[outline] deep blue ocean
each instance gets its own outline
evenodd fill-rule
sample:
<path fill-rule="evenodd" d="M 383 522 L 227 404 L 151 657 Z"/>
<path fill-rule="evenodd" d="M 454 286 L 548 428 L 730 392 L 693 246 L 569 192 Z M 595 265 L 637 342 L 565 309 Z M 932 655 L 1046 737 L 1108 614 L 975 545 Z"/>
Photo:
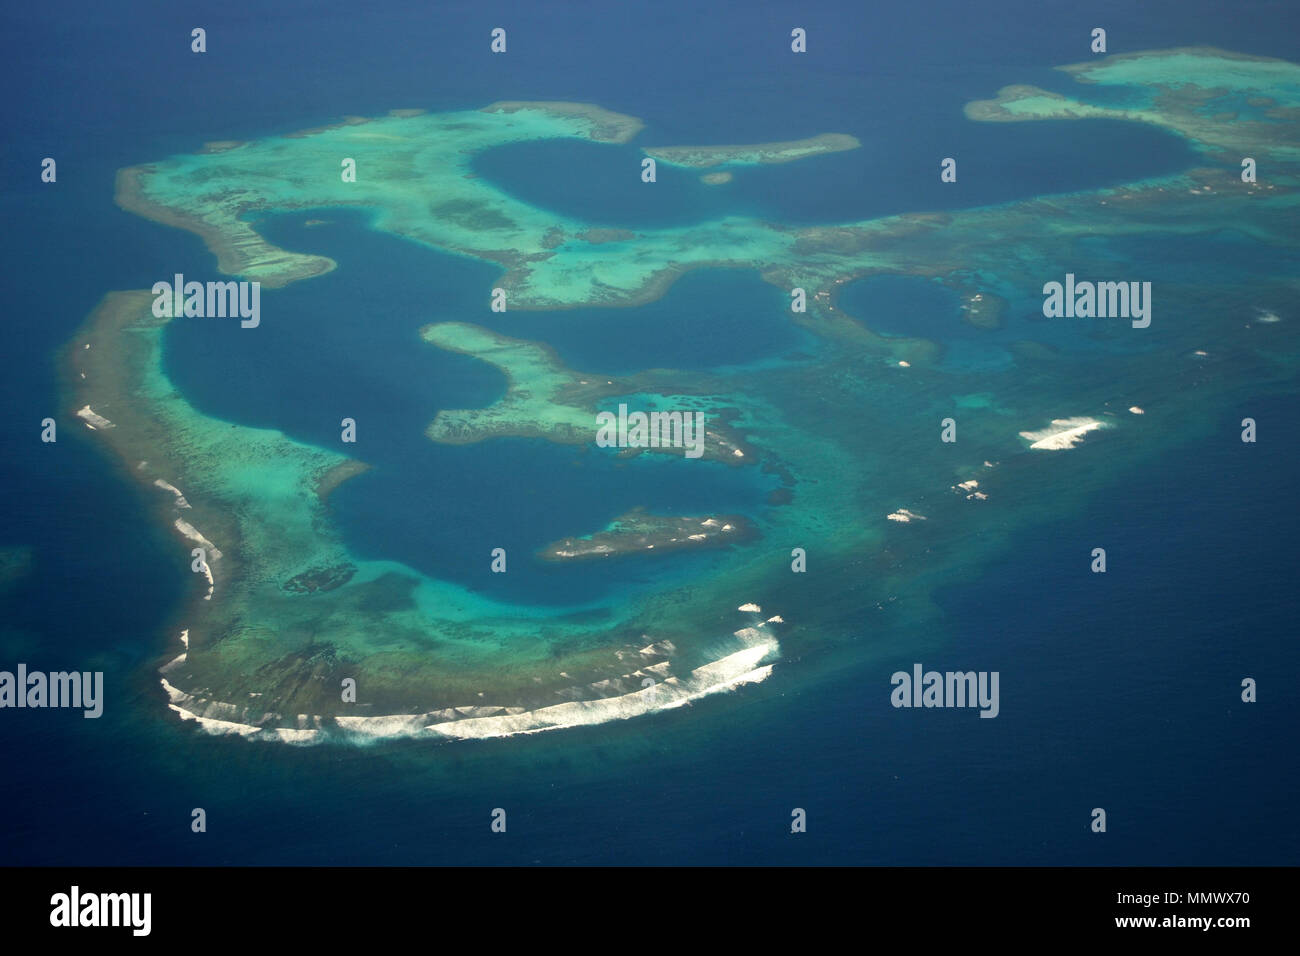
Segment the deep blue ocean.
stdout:
<path fill-rule="evenodd" d="M 695 185 L 653 205 L 603 175 L 595 147 L 563 151 L 538 143 L 485 156 L 479 171 L 541 207 L 611 225 L 673 225 L 734 213 L 807 223 L 970 206 L 1099 186 L 1183 169 L 1189 152 L 1174 136 L 1103 122 L 1082 150 L 1052 123 L 1005 126 L 965 122 L 961 106 L 1013 82 L 1067 88 L 1050 66 L 1086 60 L 1088 30 L 1106 26 L 1112 52 L 1200 44 L 1300 61 L 1293 5 L 1169 0 L 1077 4 L 956 0 L 900 4 L 634 3 L 279 2 L 273 14 L 157 3 L 51 3 L 0 12 L 3 315 L 0 546 L 33 546 L 32 572 L 0 600 L 0 663 L 105 669 L 110 704 L 97 722 L 69 712 L 0 711 L 0 863 L 580 863 L 1247 864 L 1300 862 L 1294 590 L 1300 455 L 1264 458 L 1222 441 L 1198 440 L 1025 539 L 973 582 L 940 591 L 954 654 L 978 646 L 980 667 L 1018 675 L 996 722 L 942 710 L 919 722 L 887 706 L 880 673 L 843 672 L 832 681 L 754 696 L 705 703 L 642 721 L 476 745 L 389 744 L 362 749 L 292 749 L 200 736 L 165 714 L 152 667 L 192 577 L 118 465 L 69 426 L 52 446 L 39 442 L 40 419 L 61 416 L 55 355 L 107 290 L 145 288 L 171 272 L 218 277 L 198 238 L 124 213 L 112 203 L 115 170 L 224 139 L 248 139 L 402 107 L 464 109 L 503 99 L 587 101 L 646 119 L 638 144 L 745 143 L 844 131 L 864 148 L 759 172 L 730 194 Z M 420 343 L 420 324 L 463 319 L 496 270 L 365 230 L 363 214 L 328 211 L 328 229 L 302 230 L 299 216 L 272 220 L 267 231 L 338 259 L 338 272 L 277 293 L 300 324 L 262 329 L 282 345 L 255 349 L 239 334 L 195 341 L 180 326 L 168 338 L 168 370 L 203 412 L 247 424 L 273 425 L 304 441 L 333 442 L 344 413 L 364 422 L 374 470 L 336 493 L 341 525 L 353 547 L 463 582 L 462 552 L 488 528 L 522 550 L 607 520 L 631 504 L 746 509 L 770 491 L 770 481 L 719 466 L 693 475 L 688 490 L 671 469 L 627 468 L 590 448 L 536 447 L 526 476 L 513 468 L 510 442 L 427 449 L 419 467 L 385 468 L 383 431 L 423 427 L 429 416 L 385 415 L 385 379 L 426 382 L 429 408 L 484 406 L 505 388 L 494 369 Z M 569 365 L 624 375 L 655 365 L 689 368 L 777 361 L 807 345 L 802 332 L 758 318 L 782 296 L 750 274 L 691 275 L 659 302 L 617 317 L 598 310 L 559 315 L 547 338 Z M 616 592 L 622 578 L 602 567 L 584 577 L 539 569 L 487 583 L 508 600 L 562 603 Z M 1270 443 L 1300 448 L 1294 400 L 1272 397 L 1217 411 L 1224 429 L 1248 414 L 1271 423 Z M 336 302 L 339 318 L 321 326 L 313 366 L 268 374 L 321 302 Z M 1131 567 L 1086 590 L 1067 557 L 1101 539 Z M 967 155 L 959 198 L 939 185 L 934 156 Z M 1243 708 L 1233 688 L 1244 674 L 1260 679 L 1260 703 Z M 788 56 L 789 27 L 805 26 L 816 56 Z M 399 503 L 417 494 L 433 503 L 424 524 L 407 521 Z M 387 289 L 380 315 L 356 281 L 361 271 Z M 488 812 L 511 807 L 509 840 L 489 833 Z M 1087 827 L 1091 807 L 1107 807 L 1111 832 L 1097 840 Z M 489 30 L 509 29 L 508 56 L 485 55 Z M 529 315 L 505 315 L 497 330 L 529 338 Z M 809 809 L 809 833 L 789 835 L 790 808 Z M 58 185 L 38 181 L 42 157 L 58 158 Z M 189 53 L 191 27 L 207 28 L 208 54 Z M 189 809 L 207 808 L 209 833 L 190 833 Z M 654 353 L 642 349 L 645 328 L 659 330 Z M 915 658 L 903 647 L 884 673 Z M 304 413 L 310 388 L 322 415 Z M 472 510 L 486 525 L 453 520 Z"/>

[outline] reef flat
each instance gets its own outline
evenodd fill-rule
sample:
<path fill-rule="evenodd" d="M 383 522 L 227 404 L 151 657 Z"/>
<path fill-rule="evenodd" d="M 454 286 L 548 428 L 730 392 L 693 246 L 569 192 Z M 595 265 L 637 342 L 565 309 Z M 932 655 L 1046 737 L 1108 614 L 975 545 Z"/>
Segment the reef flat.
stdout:
<path fill-rule="evenodd" d="M 507 337 L 469 323 L 415 320 L 427 345 L 472 356 L 503 370 L 506 395 L 484 409 L 440 410 L 417 441 L 456 444 L 527 437 L 583 446 L 596 441 L 596 415 L 620 404 L 708 414 L 714 461 L 781 478 L 781 494 L 750 519 L 754 537 L 708 554 L 709 576 L 663 598 L 652 581 L 616 600 L 570 608 L 502 603 L 395 562 L 360 558 L 349 550 L 328 507 L 328 493 L 366 469 L 349 455 L 202 415 L 163 373 L 164 320 L 152 316 L 148 292 L 111 293 L 68 347 L 68 419 L 114 452 L 175 536 L 179 561 L 202 547 L 208 558 L 162 673 L 169 705 L 210 730 L 300 743 L 391 735 L 482 738 L 631 717 L 767 678 L 787 653 L 801 657 L 804 675 L 833 672 L 840 654 L 866 653 L 903 605 L 911 622 L 942 617 L 929 603 L 933 588 L 971 576 L 959 544 L 973 535 L 995 543 L 1054 516 L 1117 474 L 1210 427 L 1204 404 L 1289 387 L 1297 369 L 1294 252 L 1300 232 L 1293 93 L 1300 67 L 1202 50 L 1112 58 L 1073 73 L 1081 82 L 1132 85 L 1131 109 L 1014 91 L 967 111 L 978 120 L 1121 118 L 1174 130 L 1198 146 L 1206 165 L 1155 180 L 950 213 L 919 212 L 862 222 L 797 227 L 736 217 L 671 229 L 603 228 L 536 209 L 470 173 L 472 155 L 508 143 L 561 137 L 613 144 L 635 139 L 640 121 L 579 104 L 499 103 L 480 111 L 394 113 L 123 170 L 117 198 L 128 210 L 201 234 L 223 270 L 276 287 L 310 279 L 336 267 L 328 257 L 280 249 L 260 235 L 250 213 L 339 206 L 369 209 L 372 226 L 436 249 L 499 264 L 510 308 L 538 310 L 536 341 Z M 648 302 L 688 270 L 718 265 L 753 270 L 780 290 L 806 289 L 809 310 L 787 316 L 816 337 L 799 360 L 741 371 L 656 369 L 624 377 L 566 368 L 546 342 L 546 310 Z M 935 281 L 959 293 L 975 333 L 996 336 L 1003 364 L 984 370 L 943 364 L 943 343 L 874 334 L 872 305 L 853 315 L 840 306 L 842 290 L 860 277 L 889 274 Z M 1105 277 L 1117 261 L 1136 261 L 1155 281 L 1158 308 L 1149 330 L 1121 321 L 1028 325 L 1006 338 L 1003 317 L 1066 272 Z M 1246 279 L 1213 262 L 1190 273 L 1148 251 L 1186 237 L 1218 237 L 1231 222 L 1233 250 L 1261 253 Z M 647 514 L 584 537 L 579 527 L 554 550 L 632 549 L 687 529 Z M 1245 130 L 1259 133 L 1249 148 L 1268 175 L 1250 184 L 1219 162 Z M 1257 101 L 1250 116 L 1216 103 L 1226 83 Z M 791 564 L 799 550 L 834 587 L 814 590 Z M 342 159 L 356 161 L 357 182 L 339 179 Z M 938 439 L 947 418 L 959 428 L 955 443 Z M 339 686 L 355 679 L 357 701 L 341 700 Z"/>
<path fill-rule="evenodd" d="M 505 372 L 508 382 L 506 394 L 489 408 L 465 410 L 440 410 L 425 432 L 431 440 L 451 444 L 463 444 L 494 436 L 541 437 L 556 441 L 582 444 L 591 441 L 595 427 L 590 404 L 603 394 L 615 394 L 626 389 L 611 380 L 565 370 L 551 350 L 540 344 L 502 337 L 480 327 L 462 323 L 443 323 L 424 327 L 420 334 L 426 342 L 446 350 L 471 355 L 491 364 Z"/>
<path fill-rule="evenodd" d="M 598 438 L 598 412 L 615 403 L 617 398 L 631 395 L 652 410 L 663 406 L 701 413 L 707 421 L 703 438 L 703 457 L 733 465 L 754 463 L 755 458 L 738 431 L 726 425 L 725 399 L 699 394 L 673 394 L 675 377 L 685 389 L 687 376 L 661 372 L 613 379 L 597 373 L 582 373 L 566 369 L 551 349 L 542 344 L 512 339 L 466 323 L 442 323 L 424 327 L 420 334 L 426 342 L 446 350 L 473 356 L 500 369 L 507 376 L 507 393 L 492 405 L 482 409 L 440 410 L 425 432 L 430 440 L 447 444 L 466 444 L 498 437 L 540 438 L 565 444 L 590 444 Z M 685 449 L 663 446 L 625 449 L 624 454 L 634 456 L 644 451 L 682 457 Z"/>
<path fill-rule="evenodd" d="M 1300 122 L 1300 82 L 1295 65 L 1283 60 L 1239 55 L 1206 46 L 1112 56 L 1100 61 L 1076 64 L 1059 68 L 1083 84 L 1140 91 L 1132 106 L 1105 106 L 1087 101 L 1086 94 L 1074 98 L 1022 84 L 1002 88 L 995 99 L 975 101 L 965 107 L 966 116 L 974 120 L 1001 122 L 1053 119 L 1120 119 L 1146 123 L 1173 131 L 1206 151 L 1232 159 L 1261 149 L 1298 158 L 1295 129 Z"/>
<path fill-rule="evenodd" d="M 447 737 L 492 735 L 489 717 L 509 717 L 497 730 L 505 734 L 587 722 L 600 712 L 608 719 L 675 704 L 767 675 L 761 662 L 778 650 L 770 626 L 747 615 L 731 614 L 732 624 L 702 642 L 665 624 L 657 642 L 621 618 L 498 604 L 393 562 L 357 560 L 341 544 L 322 493 L 363 470 L 363 463 L 291 440 L 281 433 L 209 419 L 190 406 L 162 373 L 158 354 L 166 319 L 153 316 L 151 294 L 141 291 L 107 296 L 66 352 L 72 399 L 114 419 L 112 430 L 98 430 L 153 501 L 160 518 L 174 528 L 181 546 L 205 549 L 205 593 L 183 621 L 183 650 L 162 668 L 171 707 L 211 730 L 297 742 L 387 734 L 388 730 Z M 357 682 L 357 703 L 342 701 L 339 689 L 346 678 Z M 640 693 L 646 675 L 664 686 L 657 697 Z M 477 722 L 463 734 L 453 724 L 468 716 Z M 557 700 L 580 706 L 554 711 Z M 652 613 L 641 622 L 654 631 Z"/>
<path fill-rule="evenodd" d="M 980 120 L 1107 117 L 1142 122 L 1177 131 L 1207 153 L 1240 142 L 1245 131 L 1257 158 L 1283 161 L 1266 183 L 1244 184 L 1230 173 L 1208 168 L 1129 186 L 942 215 L 909 214 L 834 226 L 797 227 L 733 217 L 676 229 L 628 230 L 618 235 L 532 207 L 472 174 L 472 156 L 497 146 L 537 139 L 573 138 L 596 142 L 627 142 L 640 127 L 639 120 L 576 104 L 503 103 L 477 111 L 381 117 L 248 144 L 214 154 L 182 156 L 122 171 L 117 201 L 134 212 L 199 233 L 217 255 L 221 269 L 276 286 L 327 271 L 329 260 L 275 248 L 245 218 L 253 211 L 352 205 L 374 210 L 372 227 L 500 265 L 506 270 L 496 285 L 506 291 L 510 308 L 551 309 L 593 305 L 631 306 L 658 298 L 685 270 L 715 266 L 752 268 L 778 286 L 806 288 L 815 305 L 831 302 L 842 283 L 870 274 L 924 274 L 942 278 L 965 296 L 985 291 L 969 277 L 996 273 L 1000 264 L 996 237 L 1033 234 L 1068 258 L 1069 245 L 1094 230 L 1097 205 L 1124 203 L 1127 215 L 1109 228 L 1138 233 L 1185 233 L 1188 214 L 1231 213 L 1207 207 L 1235 202 L 1235 193 L 1292 193 L 1296 143 L 1295 65 L 1201 50 L 1136 54 L 1117 62 L 1167 64 L 1179 83 L 1138 89 L 1153 105 L 1121 110 L 1049 94 L 1046 101 L 1018 86 L 998 100 L 971 103 L 966 114 Z M 1204 74 L 1215 85 L 1233 78 L 1253 95 L 1270 88 L 1277 105 L 1258 108 L 1249 121 L 1215 106 L 1215 86 L 1197 86 Z M 843 321 L 830 310 L 812 308 L 804 322 L 823 334 L 865 339 L 861 323 Z M 1075 72 L 1085 88 L 1112 78 L 1108 61 Z M 885 348 L 908 362 L 925 356 L 924 344 L 893 340 Z M 1286 225 L 1254 217 L 1255 237 L 1267 242 L 1281 235 Z M 344 157 L 356 161 L 357 182 L 342 182 L 338 166 Z"/>
<path fill-rule="evenodd" d="M 696 168 L 706 168 L 721 165 L 755 165 L 791 162 L 812 156 L 860 148 L 861 144 L 856 137 L 845 134 L 828 133 L 800 140 L 749 145 L 664 147 L 644 148 L 644 154 L 671 165 Z"/>
<path fill-rule="evenodd" d="M 637 510 L 616 517 L 605 529 L 583 537 L 567 538 L 547 544 L 537 554 L 541 560 L 553 562 L 564 562 L 642 553 L 724 547 L 750 540 L 756 534 L 751 521 L 742 515 L 682 516 L 656 515 Z"/>

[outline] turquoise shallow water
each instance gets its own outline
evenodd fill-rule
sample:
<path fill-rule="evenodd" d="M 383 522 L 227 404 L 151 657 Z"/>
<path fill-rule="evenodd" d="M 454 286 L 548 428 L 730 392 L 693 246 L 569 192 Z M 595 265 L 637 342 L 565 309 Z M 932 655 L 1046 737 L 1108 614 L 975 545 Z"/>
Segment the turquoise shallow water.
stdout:
<path fill-rule="evenodd" d="M 1285 696 L 1254 712 L 1233 708 L 1231 687 L 1238 673 L 1287 673 L 1298 664 L 1285 635 L 1289 566 L 1261 537 L 1238 534 L 1238 522 L 1296 533 L 1292 513 L 1268 507 L 1297 478 L 1296 471 L 1247 467 L 1219 442 L 1197 442 L 1175 463 L 1200 494 L 1172 497 L 1159 481 L 1132 481 L 989 564 L 979 584 L 952 589 L 941 597 L 959 648 L 1016 676 L 998 720 L 979 722 L 970 714 L 936 712 L 924 725 L 904 720 L 884 703 L 888 672 L 909 661 L 907 629 L 864 633 L 864 640 L 897 642 L 901 649 L 874 666 L 855 667 L 810 688 L 791 681 L 622 728 L 440 747 L 410 742 L 354 751 L 301 751 L 193 735 L 150 714 L 150 681 L 140 682 L 138 705 L 108 712 L 91 734 L 26 713 L 9 727 L 45 752 L 62 754 L 6 785 L 14 803 L 101 788 L 99 800 L 77 799 L 79 827 L 47 829 L 39 816 L 19 817 L 5 835 L 14 859 L 192 863 L 337 863 L 341 846 L 352 861 L 384 863 L 744 862 L 1161 864 L 1289 862 L 1296 848 L 1285 830 L 1260 830 L 1259 821 L 1287 814 L 1285 753 L 1296 712 Z M 1101 539 L 1145 572 L 1107 577 L 1104 598 L 1063 559 L 1060 542 L 1079 546 Z M 233 834 L 225 841 L 190 839 L 177 805 L 202 805 Z M 1086 832 L 1087 811 L 1099 804 L 1112 809 L 1112 839 L 1102 843 Z M 487 812 L 498 805 L 510 809 L 510 841 L 491 840 Z M 791 806 L 805 806 L 812 825 L 802 841 L 785 833 Z M 134 661 L 116 660 L 109 679 L 127 691 Z M 1271 402 L 1251 409 L 1272 418 L 1287 406 Z M 1237 785 L 1243 778 L 1271 781 L 1258 789 Z M 357 813 L 358 794 L 365 795 L 364 829 Z M 717 720 L 745 731 L 719 734 Z M 1209 520 L 1230 509 L 1235 521 Z M 1255 491 L 1242 500 L 1241 480 Z"/>
<path fill-rule="evenodd" d="M 492 269 L 466 267 L 466 260 L 362 228 L 364 216 L 312 210 L 269 225 L 266 233 L 294 248 L 307 248 L 337 257 L 341 268 L 322 279 L 265 294 L 266 322 L 253 334 L 220 320 L 173 324 L 167 335 L 167 371 L 202 412 L 234 423 L 278 427 L 294 438 L 350 453 L 373 468 L 343 485 L 331 499 L 349 545 L 358 557 L 399 560 L 421 571 L 518 603 L 580 604 L 660 577 L 669 582 L 700 578 L 715 561 L 708 553 L 626 563 L 547 565 L 532 561 L 534 551 L 562 537 L 596 531 L 632 507 L 668 514 L 759 512 L 776 481 L 755 471 L 700 460 L 685 467 L 652 455 L 632 461 L 617 460 L 614 450 L 560 445 L 533 439 L 505 439 L 465 446 L 437 445 L 422 434 L 439 409 L 488 406 L 504 392 L 504 376 L 490 365 L 425 344 L 417 337 L 420 326 L 435 321 L 474 321 L 506 334 L 547 342 L 576 369 L 608 352 L 612 375 L 671 365 L 729 364 L 774 356 L 806 340 L 773 306 L 780 294 L 748 274 L 694 275 L 665 299 L 638 309 L 495 315 L 486 307 Z M 507 575 L 487 574 L 494 546 L 516 557 Z M 358 422 L 355 447 L 341 444 L 339 423 L 347 416 Z M 320 216 L 331 224 L 303 229 L 302 220 Z M 311 340 L 311 362 L 300 361 L 304 337 Z"/>
<path fill-rule="evenodd" d="M 715 370 L 736 366 L 761 367 L 814 348 L 817 340 L 787 320 L 788 296 L 763 281 L 750 269 L 701 269 L 683 275 L 661 299 L 633 308 L 596 307 L 545 313 L 517 312 L 474 314 L 473 321 L 502 334 L 545 341 L 571 369 L 622 375 L 656 368 Z"/>

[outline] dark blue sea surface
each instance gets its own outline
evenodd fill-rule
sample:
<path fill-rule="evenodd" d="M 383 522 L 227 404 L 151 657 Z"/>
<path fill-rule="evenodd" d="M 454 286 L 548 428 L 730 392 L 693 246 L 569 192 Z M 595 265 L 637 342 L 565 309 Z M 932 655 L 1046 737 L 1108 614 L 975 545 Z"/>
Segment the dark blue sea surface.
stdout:
<path fill-rule="evenodd" d="M 1300 459 L 1221 439 L 1197 437 L 1153 467 L 1114 475 L 1085 506 L 1032 531 L 971 581 L 940 591 L 953 658 L 932 663 L 1002 670 L 1002 715 L 986 722 L 969 711 L 902 712 L 888 707 L 888 673 L 915 660 L 904 643 L 815 685 L 775 677 L 761 688 L 630 723 L 476 744 L 297 749 L 201 736 L 168 715 L 153 670 L 193 578 L 119 464 L 64 422 L 55 355 L 107 290 L 144 288 L 175 272 L 215 279 L 214 261 L 196 237 L 122 213 L 112 202 L 115 170 L 222 139 L 249 139 L 398 107 L 468 108 L 503 99 L 590 101 L 646 119 L 645 144 L 749 143 L 847 131 L 863 141 L 862 151 L 741 173 L 730 187 L 704 188 L 687 172 L 663 173 L 650 208 L 638 176 L 576 198 L 553 179 L 556 169 L 598 170 L 601 147 L 534 147 L 536 166 L 516 169 L 505 151 L 482 160 L 490 175 L 541 206 L 630 227 L 688 223 L 725 211 L 807 222 L 1009 199 L 1171 172 L 1186 158 L 1173 137 L 1105 123 L 1082 155 L 1063 145 L 1060 123 L 976 128 L 960 108 L 1011 83 L 1061 81 L 1049 67 L 1088 59 L 1088 30 L 1104 23 L 1114 52 L 1198 44 L 1300 60 L 1300 33 L 1287 3 L 1107 2 L 1087 6 L 943 1 L 896 5 L 715 3 L 417 4 L 281 2 L 272 16 L 239 7 L 196 11 L 166 3 L 12 5 L 0 13 L 0 71 L 6 91 L 0 245 L 5 265 L 0 544 L 34 548 L 32 571 L 0 599 L 0 665 L 105 670 L 105 715 L 1 710 L 0 859 L 7 863 L 738 863 L 1295 864 L 1300 854 L 1291 796 L 1300 786 L 1294 753 L 1296 649 L 1292 608 Z M 766 491 L 761 481 L 717 469 L 682 479 L 568 447 L 490 443 L 467 450 L 420 446 L 409 469 L 387 436 L 425 425 L 437 408 L 489 404 L 505 385 L 493 369 L 419 342 L 422 323 L 485 318 L 480 303 L 497 270 L 380 235 L 331 210 L 338 224 L 301 235 L 341 261 L 338 274 L 263 296 L 290 317 L 252 349 L 241 331 L 210 339 L 209 367 L 182 326 L 169 335 L 169 372 L 203 410 L 333 448 L 341 416 L 356 417 L 376 469 L 339 490 L 337 506 L 350 546 L 456 579 L 465 530 L 438 518 L 453 500 L 523 548 L 615 514 L 625 500 L 744 509 Z M 566 362 L 616 374 L 697 354 L 729 365 L 781 359 L 802 341 L 765 317 L 772 290 L 744 275 L 696 277 L 622 324 L 585 313 L 505 317 L 522 337 L 534 321 Z M 735 342 L 726 309 L 669 312 L 716 280 L 763 315 L 749 341 Z M 1276 447 L 1298 447 L 1293 395 L 1221 409 L 1221 435 L 1247 414 L 1268 422 Z M 575 597 L 562 569 L 511 578 L 509 600 Z M 647 316 L 658 315 L 681 350 L 639 351 Z M 1114 556 L 1110 574 L 1080 575 L 1076 558 L 1103 541 Z M 289 338 L 311 339 L 311 367 L 282 376 Z M 961 200 L 938 184 L 937 160 L 959 157 Z M 1168 252 L 1171 268 L 1223 250 L 1191 241 Z M 511 811 L 508 840 L 490 834 L 487 814 L 498 805 Z M 1260 703 L 1242 707 L 1237 688 L 1246 675 L 1260 680 Z M 509 29 L 507 57 L 487 54 L 489 29 Z M 790 56 L 791 26 L 808 29 L 810 55 Z M 188 51 L 195 19 L 208 29 L 208 54 Z M 808 834 L 789 835 L 790 808 L 808 809 Z M 39 421 L 60 418 L 59 442 L 41 444 Z M 1096 806 L 1111 813 L 1105 837 L 1087 831 Z M 38 181 L 42 157 L 58 159 L 58 184 Z M 190 833 L 191 808 L 208 810 L 209 833 Z M 601 568 L 591 590 L 612 593 L 619 578 Z M 417 505 L 429 518 L 401 524 Z"/>
<path fill-rule="evenodd" d="M 1071 121 L 1018 124 L 965 124 L 959 113 L 927 136 L 914 129 L 906 144 L 880 138 L 878 129 L 863 124 L 864 116 L 850 114 L 826 132 L 851 132 L 864 144 L 858 149 L 812 157 L 790 164 L 730 167 L 734 181 L 721 186 L 704 185 L 698 177 L 712 169 L 685 169 L 659 163 L 654 185 L 640 182 L 642 154 L 638 145 L 614 146 L 568 141 L 539 141 L 502 146 L 482 153 L 473 164 L 476 172 L 506 191 L 540 208 L 606 226 L 651 228 L 688 225 L 731 215 L 799 224 L 839 223 L 902 213 L 977 207 L 1038 195 L 1100 188 L 1189 167 L 1197 155 L 1175 134 L 1119 121 L 1092 121 L 1087 139 L 1076 138 Z M 940 162 L 950 157 L 957 161 L 957 187 L 940 179 Z M 697 145 L 659 140 L 650 129 L 635 141 L 642 145 Z"/>

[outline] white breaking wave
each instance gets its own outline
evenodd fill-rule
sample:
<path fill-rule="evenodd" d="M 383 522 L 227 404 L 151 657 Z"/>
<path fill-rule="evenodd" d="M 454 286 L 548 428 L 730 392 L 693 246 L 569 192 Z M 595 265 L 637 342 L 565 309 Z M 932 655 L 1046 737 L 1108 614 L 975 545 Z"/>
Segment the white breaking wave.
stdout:
<path fill-rule="evenodd" d="M 1021 431 L 1020 437 L 1031 443 L 1029 448 L 1039 450 L 1063 450 L 1070 449 L 1083 440 L 1088 432 L 1108 427 L 1107 423 L 1088 417 L 1081 416 L 1069 418 L 1052 420 L 1050 427 L 1039 431 Z"/>
<path fill-rule="evenodd" d="M 180 490 L 170 483 L 162 479 L 155 479 L 153 483 L 156 487 L 169 492 L 175 496 L 177 507 L 187 509 L 191 507 L 186 499 Z"/>
<path fill-rule="evenodd" d="M 76 415 L 81 418 L 93 430 L 112 428 L 115 427 L 114 423 L 94 412 L 90 405 L 87 404 L 77 411 Z"/>
<path fill-rule="evenodd" d="M 416 714 L 322 718 L 298 714 L 295 728 L 261 726 L 248 722 L 247 708 L 229 703 L 202 699 L 179 690 L 164 677 L 160 681 L 169 698 L 169 708 L 186 720 L 194 720 L 206 733 L 296 744 L 320 743 L 328 739 L 373 740 L 402 737 L 432 737 L 442 739 L 486 739 L 592 725 L 678 708 L 701 698 L 767 680 L 774 667 L 770 660 L 780 654 L 779 642 L 764 628 L 779 615 L 754 627 L 745 627 L 734 633 L 747 646 L 680 675 L 672 675 L 669 659 L 624 677 L 637 678 L 648 672 L 667 675 L 660 681 L 626 693 L 594 699 L 570 701 L 531 709 L 477 704 Z M 188 631 L 181 633 L 187 650 L 162 668 L 164 674 L 187 659 Z M 658 654 L 675 647 L 666 641 L 643 648 L 642 654 Z M 603 681 L 591 687 L 616 687 L 617 681 Z M 274 719 L 277 715 L 265 715 L 262 720 Z"/>

